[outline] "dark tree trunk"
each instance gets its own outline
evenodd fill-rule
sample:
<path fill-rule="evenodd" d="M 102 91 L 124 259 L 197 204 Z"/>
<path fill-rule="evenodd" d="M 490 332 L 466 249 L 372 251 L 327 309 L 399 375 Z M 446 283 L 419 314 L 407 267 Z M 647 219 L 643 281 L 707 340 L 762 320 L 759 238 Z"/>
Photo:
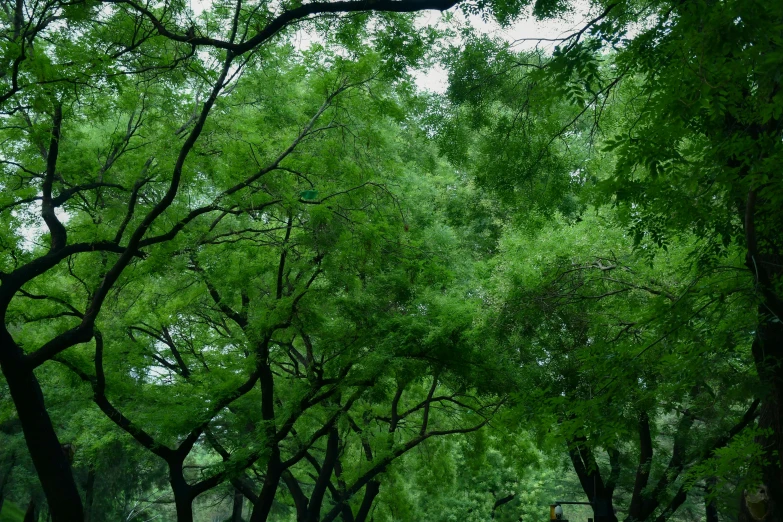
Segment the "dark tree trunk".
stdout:
<path fill-rule="evenodd" d="M 71 522 L 83 520 L 83 511 L 80 497 L 68 459 L 64 453 L 47 412 L 41 388 L 32 370 L 28 369 L 23 359 L 24 355 L 21 349 L 13 340 L 8 332 L 4 330 L 0 335 L 0 365 L 7 382 L 22 428 L 27 446 L 45 495 L 54 522 Z"/>
<path fill-rule="evenodd" d="M 341 505 L 341 510 L 340 515 L 343 521 L 344 522 L 355 522 L 355 518 L 353 512 L 349 504 L 343 502 Z"/>
<path fill-rule="evenodd" d="M 242 513 L 243 509 L 244 497 L 242 493 L 237 489 L 235 489 L 234 493 L 232 514 L 231 521 L 234 522 L 242 522 Z"/>
<path fill-rule="evenodd" d="M 263 485 L 251 515 L 250 522 L 266 522 L 270 512 L 282 474 L 282 466 L 279 451 L 276 447 L 272 453 L 267 469 Z"/>
<path fill-rule="evenodd" d="M 593 507 L 594 518 L 595 522 L 619 522 L 614 511 L 613 500 L 611 497 L 605 497 L 597 496 L 592 499 L 593 504 L 592 509 Z"/>
<path fill-rule="evenodd" d="M 84 520 L 86 522 L 91 522 L 91 511 L 93 500 L 94 489 L 95 475 L 95 470 L 92 464 L 89 468 L 86 482 L 85 487 L 85 504 L 84 509 L 85 513 Z"/>
<path fill-rule="evenodd" d="M 259 380 L 261 392 L 261 409 L 262 419 L 269 424 L 266 434 L 272 445 L 263 485 L 251 515 L 250 522 L 266 522 L 270 511 L 284 470 L 282 463 L 279 447 L 275 441 L 276 435 L 274 425 L 275 418 L 274 403 L 274 375 L 268 362 L 269 348 L 269 338 L 265 338 L 261 343 L 257 351 L 260 359 L 259 366 L 260 373 Z M 279 272 L 278 277 L 278 299 L 282 298 L 282 285 Z M 284 265 L 285 261 L 285 251 L 281 254 L 280 271 Z M 287 228 L 287 239 L 291 229 Z"/>
<path fill-rule="evenodd" d="M 181 463 L 177 466 L 170 466 L 170 482 L 174 498 L 177 516 L 177 522 L 193 522 L 192 502 L 193 496 L 190 487 L 185 480 L 182 471 Z"/>
<path fill-rule="evenodd" d="M 380 482 L 376 481 L 370 481 L 365 487 L 365 493 L 362 502 L 354 520 L 354 522 L 366 522 L 375 499 L 379 493 L 380 486 Z"/>
<path fill-rule="evenodd" d="M 783 380 L 783 324 L 773 321 L 766 306 L 762 305 L 760 312 L 764 320 L 758 328 L 752 351 L 760 379 L 766 388 L 766 395 L 762 398 L 758 426 L 761 430 L 769 430 L 770 435 L 758 437 L 757 441 L 766 451 L 762 472 L 762 483 L 758 490 L 743 492 L 740 522 L 754 522 L 760 520 L 767 522 L 783 522 L 783 476 L 781 472 L 783 466 L 781 462 L 783 446 L 783 434 L 781 429 Z M 776 310 L 780 315 L 783 310 Z"/>
<path fill-rule="evenodd" d="M 617 522 L 617 518 L 614 512 L 613 499 L 613 492 L 614 486 L 610 481 L 605 483 L 602 477 L 592 451 L 588 446 L 584 437 L 579 437 L 569 442 L 569 455 L 583 491 L 592 504 L 595 522 Z"/>
<path fill-rule="evenodd" d="M 771 316 L 765 306 L 759 310 L 765 314 L 763 323 L 757 332 L 757 342 L 754 342 L 753 351 L 760 376 L 769 389 L 767 396 L 762 400 L 759 427 L 772 430 L 772 435 L 765 441 L 768 454 L 768 463 L 763 472 L 764 479 L 771 501 L 769 514 L 777 521 L 783 519 L 783 443 L 783 434 L 781 424 L 783 416 L 783 359 L 783 304 L 778 302 L 772 310 L 776 317 Z M 777 453 L 777 459 L 771 457 Z"/>
<path fill-rule="evenodd" d="M 282 480 L 286 485 L 293 500 L 296 513 L 296 518 L 297 522 L 300 522 L 306 519 L 307 513 L 308 500 L 296 479 L 288 469 L 282 473 Z M 350 519 L 345 522 L 353 522 Z"/>
<path fill-rule="evenodd" d="M 322 505 L 337 459 L 339 451 L 339 440 L 338 431 L 336 426 L 332 426 L 328 435 L 326 451 L 323 463 L 312 492 L 310 496 L 305 522 L 319 522 Z"/>
<path fill-rule="evenodd" d="M 753 275 L 763 300 L 758 309 L 759 322 L 752 348 L 754 363 L 765 393 L 762 398 L 758 426 L 763 430 L 769 430 L 771 434 L 757 440 L 765 450 L 765 462 L 762 471 L 762 486 L 760 490 L 743 495 L 741 518 L 749 516 L 755 521 L 759 515 L 767 522 L 783 522 L 783 429 L 780 422 L 783 417 L 783 320 L 783 299 L 775 290 L 783 275 L 783 220 L 779 208 L 770 206 L 762 194 L 757 195 L 755 190 L 750 190 L 746 201 L 744 220 L 747 248 L 746 265 Z M 752 506 L 747 503 L 751 499 Z"/>
<path fill-rule="evenodd" d="M 175 495 L 175 504 L 177 516 L 177 522 L 193 522 L 192 504 L 191 500 L 187 497 L 182 495 Z"/>
<path fill-rule="evenodd" d="M 37 507 L 34 499 L 31 499 L 29 503 L 24 517 L 23 522 L 38 522 L 38 516 Z"/>
<path fill-rule="evenodd" d="M 714 136 L 719 143 L 736 137 L 747 140 L 752 147 L 744 148 L 742 152 L 733 149 L 726 159 L 726 166 L 733 170 L 740 180 L 748 181 L 747 185 L 739 184 L 739 189 L 748 193 L 736 194 L 737 208 L 744 227 L 746 252 L 745 263 L 754 280 L 762 301 L 758 308 L 758 324 L 752 350 L 757 373 L 766 393 L 762 399 L 758 426 L 772 430 L 772 435 L 757 440 L 765 450 L 765 462 L 762 472 L 762 489 L 757 492 L 746 492 L 754 499 L 764 499 L 750 509 L 743 494 L 739 519 L 759 520 L 752 512 L 756 509 L 762 509 L 765 522 L 783 522 L 783 428 L 780 423 L 783 418 L 783 321 L 783 295 L 779 294 L 783 270 L 783 213 L 773 186 L 780 181 L 779 167 L 772 170 L 770 181 L 761 183 L 754 171 L 765 172 L 764 162 L 775 156 L 780 139 L 781 119 L 774 117 L 763 122 L 750 125 L 737 119 L 733 113 L 726 113 L 724 130 L 721 136 Z M 760 87 L 756 93 L 743 92 L 749 103 L 772 104 L 775 96 L 781 89 L 780 78 L 756 77 Z"/>
<path fill-rule="evenodd" d="M 706 522 L 719 522 L 717 506 L 715 500 L 705 502 L 705 506 Z"/>
<path fill-rule="evenodd" d="M 629 517 L 634 520 L 641 520 L 644 496 L 643 491 L 648 485 L 653 455 L 653 449 L 649 421 L 649 417 L 646 411 L 642 411 L 639 415 L 638 432 L 639 430 L 640 448 L 639 463 L 637 468 L 634 485 L 628 512 Z"/>

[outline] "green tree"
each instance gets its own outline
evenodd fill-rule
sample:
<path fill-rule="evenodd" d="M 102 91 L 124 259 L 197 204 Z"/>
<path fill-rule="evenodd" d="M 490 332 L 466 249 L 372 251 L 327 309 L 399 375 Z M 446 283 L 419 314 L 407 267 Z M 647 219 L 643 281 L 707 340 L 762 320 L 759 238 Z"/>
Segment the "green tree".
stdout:
<path fill-rule="evenodd" d="M 71 351 L 58 359 L 91 385 L 95 402 L 110 419 L 165 462 L 179 520 L 191 520 L 194 499 L 228 480 L 255 505 L 250 520 L 266 520 L 276 504 L 280 479 L 287 483 L 301 519 L 318 520 L 332 473 L 351 473 L 357 455 L 362 471 L 341 489 L 325 519 L 335 518 L 361 488 L 369 485 L 364 511 L 359 505 L 356 517 L 365 517 L 379 486 L 376 478 L 392 461 L 431 437 L 474 430 L 484 425 L 493 410 L 464 391 L 477 356 L 468 338 L 475 300 L 460 303 L 465 266 L 456 262 L 456 237 L 434 215 L 426 193 L 410 204 L 401 199 L 411 184 L 423 188 L 420 171 L 432 167 L 434 179 L 446 168 L 413 136 L 402 142 L 395 91 L 368 80 L 346 82 L 346 76 L 372 73 L 373 55 L 353 63 L 317 49 L 304 55 L 307 65 L 269 64 L 278 81 L 262 83 L 262 71 L 247 72 L 235 84 L 231 104 L 218 104 L 200 166 L 214 185 L 237 168 L 271 157 L 277 167 L 261 169 L 242 198 L 224 199 L 218 219 L 190 225 L 162 252 L 128 278 L 96 328 L 96 351 L 93 366 L 90 352 Z M 333 442 L 349 417 L 376 415 L 389 429 L 347 430 L 360 452 L 337 464 Z M 329 460 L 319 465 L 320 486 L 306 496 L 293 478 L 300 462 L 318 462 L 312 453 L 326 437 Z M 256 121 L 277 121 L 283 157 L 252 130 Z M 326 98 L 304 129 L 289 123 L 297 103 L 306 111 L 326 90 Z M 456 371 L 455 381 L 414 400 L 420 380 L 442 381 Z M 443 406 L 466 408 L 463 422 L 438 414 Z M 71 275 L 88 280 L 93 264 L 72 265 Z M 407 438 L 396 429 L 418 418 L 417 436 Z M 386 393 L 391 371 L 398 367 L 398 395 Z M 403 390 L 409 407 L 397 413 Z M 180 224 L 195 213 L 183 208 Z M 406 357 L 429 362 L 404 365 Z M 254 490 L 253 476 L 264 478 Z"/>
<path fill-rule="evenodd" d="M 132 2 L 76 3 L 51 2 L 5 4 L 2 87 L 4 156 L 3 160 L 4 220 L 0 307 L 4 320 L 0 361 L 33 460 L 55 520 L 81 520 L 84 511 L 72 474 L 46 409 L 40 385 L 33 371 L 68 350 L 94 338 L 101 310 L 116 288 L 123 286 L 126 269 L 164 254 L 157 251 L 194 221 L 212 218 L 226 209 L 223 202 L 244 194 L 268 170 L 277 169 L 290 151 L 284 149 L 258 172 L 238 176 L 221 184 L 205 184 L 204 172 L 214 151 L 204 130 L 212 125 L 209 116 L 221 96 L 230 94 L 232 84 L 243 68 L 267 57 L 263 46 L 291 24 L 317 15 L 373 11 L 404 12 L 450 8 L 455 2 L 402 1 L 384 2 L 344 2 L 286 6 L 278 12 L 265 2 L 252 5 L 238 2 L 231 9 L 217 8 L 198 15 L 179 2 L 153 8 Z M 18 311 L 38 304 L 60 306 L 49 324 L 30 335 L 18 330 Z M 98 268 L 87 281 L 69 274 L 65 264 L 87 262 Z M 67 296 L 73 287 L 84 288 L 79 301 Z M 29 238 L 46 241 L 49 246 L 28 246 Z M 405 15 L 388 15 L 404 28 Z M 403 46 L 390 51 L 416 52 L 416 47 Z M 45 234 L 39 234 L 39 219 L 43 220 Z"/>
<path fill-rule="evenodd" d="M 710 272 L 742 248 L 749 277 L 756 281 L 757 298 L 744 301 L 755 314 L 755 338 L 752 356 L 762 388 L 752 394 L 761 397 L 760 428 L 771 435 L 757 440 L 766 450 L 761 491 L 750 493 L 759 509 L 777 521 L 780 502 L 780 429 L 779 377 L 781 336 L 779 277 L 780 201 L 776 179 L 780 150 L 780 99 L 777 77 L 772 71 L 780 64 L 779 31 L 781 16 L 780 7 L 764 2 L 637 3 L 635 2 L 592 2 L 594 16 L 581 28 L 560 39 L 551 56 L 537 62 L 494 45 L 467 46 L 460 55 L 453 90 L 473 107 L 506 91 L 516 93 L 516 100 L 508 96 L 502 107 L 522 108 L 512 126 L 486 118 L 490 132 L 507 130 L 522 135 L 530 119 L 525 107 L 538 100 L 530 85 L 549 88 L 548 106 L 568 101 L 562 112 L 564 125 L 543 139 L 547 150 L 555 150 L 560 141 L 568 146 L 583 144 L 601 150 L 604 157 L 582 153 L 578 172 L 586 185 L 579 192 L 595 203 L 616 205 L 637 249 L 652 258 L 686 240 L 691 246 L 693 266 Z M 529 81 L 504 79 L 520 77 L 519 68 L 534 68 Z M 508 195 L 508 184 L 489 179 L 492 188 Z M 496 114 L 494 109 L 482 109 L 482 114 Z"/>

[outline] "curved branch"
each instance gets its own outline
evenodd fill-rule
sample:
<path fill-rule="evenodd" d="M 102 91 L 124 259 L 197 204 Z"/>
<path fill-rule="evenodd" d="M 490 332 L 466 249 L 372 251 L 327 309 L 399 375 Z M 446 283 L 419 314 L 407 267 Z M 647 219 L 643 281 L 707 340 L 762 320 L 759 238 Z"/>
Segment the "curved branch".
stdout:
<path fill-rule="evenodd" d="M 367 0 L 327 2 L 312 2 L 290 10 L 285 11 L 270 22 L 261 30 L 245 42 L 237 43 L 208 37 L 177 33 L 168 29 L 163 22 L 147 8 L 132 0 L 108 0 L 109 3 L 124 3 L 145 16 L 152 24 L 160 35 L 177 42 L 186 43 L 192 46 L 207 46 L 227 50 L 238 56 L 254 49 L 274 36 L 289 25 L 308 18 L 314 15 L 365 12 L 370 11 L 395 12 L 402 13 L 426 10 L 435 10 L 444 11 L 456 5 L 460 0 Z"/>
<path fill-rule="evenodd" d="M 54 359 L 67 367 L 84 381 L 89 383 L 93 390 L 93 399 L 106 416 L 143 446 L 163 459 L 168 462 L 176 454 L 173 450 L 155 440 L 151 435 L 127 418 L 109 401 L 105 394 L 106 386 L 105 376 L 103 368 L 103 339 L 99 331 L 95 331 L 96 348 L 95 355 L 95 377 L 91 376 L 73 364 L 63 359 L 58 358 Z"/>
<path fill-rule="evenodd" d="M 52 187 L 56 172 L 57 161 L 59 154 L 59 144 L 61 136 L 62 116 L 62 105 L 57 101 L 54 110 L 50 142 L 46 157 L 46 172 L 42 188 L 42 194 L 41 215 L 45 222 L 50 232 L 50 251 L 56 251 L 62 248 L 66 245 L 67 237 L 66 229 L 56 216 L 54 209 L 56 206 L 52 196 Z"/>

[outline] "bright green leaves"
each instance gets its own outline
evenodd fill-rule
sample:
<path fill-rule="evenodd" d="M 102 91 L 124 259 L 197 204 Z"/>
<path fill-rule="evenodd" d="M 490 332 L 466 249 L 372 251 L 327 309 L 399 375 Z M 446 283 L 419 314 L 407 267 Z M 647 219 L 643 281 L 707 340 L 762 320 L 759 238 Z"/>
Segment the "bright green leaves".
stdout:
<path fill-rule="evenodd" d="M 439 35 L 435 29 L 426 27 L 422 29 L 416 29 L 414 25 L 416 15 L 390 13 L 383 15 L 382 22 L 384 29 L 375 33 L 374 42 L 383 60 L 382 70 L 390 79 L 404 74 L 409 68 L 413 68 L 419 65 L 428 53 Z"/>
<path fill-rule="evenodd" d="M 603 75 L 601 69 L 604 62 L 598 53 L 602 43 L 597 40 L 588 40 L 573 43 L 564 47 L 556 46 L 553 52 L 551 61 L 547 63 L 547 69 L 544 75 L 548 77 L 554 86 L 560 86 L 561 92 L 568 100 L 583 107 L 589 96 L 595 96 L 603 82 Z"/>

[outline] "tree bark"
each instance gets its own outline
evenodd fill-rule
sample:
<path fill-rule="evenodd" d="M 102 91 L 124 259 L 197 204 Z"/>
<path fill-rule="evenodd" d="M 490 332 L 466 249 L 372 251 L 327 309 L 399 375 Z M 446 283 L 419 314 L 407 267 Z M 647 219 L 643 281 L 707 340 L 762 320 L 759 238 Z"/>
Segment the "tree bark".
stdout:
<path fill-rule="evenodd" d="M 783 518 L 783 478 L 780 452 L 783 448 L 783 432 L 781 428 L 781 418 L 783 418 L 781 395 L 783 391 L 783 353 L 783 324 L 771 321 L 765 306 L 761 305 L 759 312 L 765 318 L 758 328 L 752 349 L 759 378 L 766 387 L 766 393 L 761 402 L 758 426 L 761 430 L 768 430 L 768 435 L 759 436 L 756 441 L 765 451 L 765 458 L 762 465 L 762 483 L 757 491 L 750 491 L 743 494 L 741 502 L 740 522 L 754 522 L 760 520 L 767 522 L 781 522 Z"/>
<path fill-rule="evenodd" d="M 270 513 L 273 502 L 283 471 L 279 450 L 276 446 L 272 451 L 261 490 L 251 515 L 250 522 L 266 522 Z"/>
<path fill-rule="evenodd" d="M 192 502 L 193 498 L 190 486 L 187 483 L 182 472 L 182 466 L 180 462 L 178 466 L 173 466 L 169 462 L 170 483 L 174 498 L 177 516 L 177 522 L 193 522 Z"/>
<path fill-rule="evenodd" d="M 271 445 L 271 450 L 264 481 L 256 503 L 252 512 L 250 522 L 266 522 L 284 470 L 282 463 L 279 445 L 276 440 L 274 397 L 274 375 L 269 364 L 269 336 L 260 343 L 257 349 L 257 355 L 259 359 L 259 382 L 261 393 L 261 415 L 267 426 L 265 434 Z M 277 299 L 282 296 L 282 283 L 278 279 Z M 285 265 L 285 255 L 283 254 L 280 261 L 280 268 Z M 290 219 L 286 239 L 290 233 Z"/>
<path fill-rule="evenodd" d="M 783 276 L 783 246 L 780 235 L 783 224 L 780 211 L 770 210 L 770 203 L 752 188 L 748 193 L 745 205 L 744 224 L 747 250 L 746 264 L 754 277 L 762 299 L 757 311 L 759 320 L 752 346 L 752 353 L 758 376 L 765 389 L 765 394 L 762 398 L 758 426 L 761 430 L 769 430 L 770 434 L 759 437 L 757 441 L 766 451 L 762 472 L 762 491 L 750 493 L 751 497 L 760 501 L 748 506 L 748 496 L 743 495 L 740 519 L 758 520 L 759 515 L 767 522 L 783 522 L 783 429 L 780 424 L 783 417 L 783 335 L 783 300 L 774 289 Z M 755 139 L 759 138 L 760 133 L 751 133 Z"/>
<path fill-rule="evenodd" d="M 94 466 L 90 465 L 85 486 L 85 501 L 84 512 L 85 510 L 84 522 L 91 522 L 91 509 L 93 501 L 94 488 L 95 476 L 95 471 Z"/>
<path fill-rule="evenodd" d="M 376 481 L 370 481 L 365 487 L 365 495 L 355 518 L 355 522 L 366 522 L 368 516 L 369 516 L 371 508 L 375 499 L 379 493 L 380 486 L 380 482 Z"/>
<path fill-rule="evenodd" d="M 291 470 L 285 470 L 282 475 L 282 480 L 286 485 L 293 500 L 296 513 L 296 520 L 300 522 L 306 519 L 307 513 L 308 500 L 296 479 L 290 471 Z"/>
<path fill-rule="evenodd" d="M 650 470 L 652 464 L 653 452 L 652 442 L 649 421 L 649 417 L 647 411 L 642 411 L 639 416 L 639 428 L 640 450 L 639 463 L 637 469 L 628 515 L 632 520 L 640 520 L 642 511 L 643 491 L 647 486 L 649 480 Z"/>
<path fill-rule="evenodd" d="M 68 459 L 64 453 L 47 411 L 41 388 L 32 370 L 25 364 L 23 351 L 13 340 L 8 332 L 4 328 L 0 336 L 0 366 L 5 377 L 20 421 L 28 449 L 48 503 L 54 522 L 71 522 L 83 520 L 83 510 L 81 500 Z"/>
<path fill-rule="evenodd" d="M 573 441 L 569 441 L 568 450 L 575 471 L 585 494 L 592 504 L 595 522 L 617 522 L 617 518 L 614 512 L 613 499 L 613 487 L 604 483 L 597 464 L 591 450 L 587 445 L 585 437 L 576 437 Z"/>
<path fill-rule="evenodd" d="M 31 499 L 29 503 L 24 517 L 23 522 L 38 522 L 38 514 L 36 504 L 34 500 L 35 499 Z"/>
<path fill-rule="evenodd" d="M 304 522 L 319 522 L 322 505 L 337 459 L 339 450 L 339 436 L 337 426 L 332 426 L 329 432 L 324 460 L 309 500 L 306 518 Z"/>
<path fill-rule="evenodd" d="M 243 509 L 244 497 L 242 493 L 237 489 L 235 489 L 234 493 L 232 514 L 231 521 L 234 522 L 242 522 L 242 513 Z"/>

